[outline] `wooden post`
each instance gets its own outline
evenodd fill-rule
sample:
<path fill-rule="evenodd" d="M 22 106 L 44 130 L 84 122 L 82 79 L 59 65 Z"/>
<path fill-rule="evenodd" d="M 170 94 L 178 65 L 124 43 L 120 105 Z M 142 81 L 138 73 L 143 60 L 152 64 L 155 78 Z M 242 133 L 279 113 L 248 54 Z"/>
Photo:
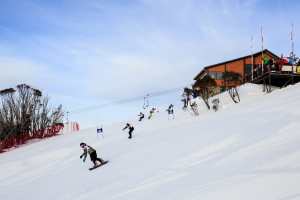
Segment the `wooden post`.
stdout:
<path fill-rule="evenodd" d="M 253 35 L 251 38 L 251 58 L 252 62 L 251 77 L 251 81 L 253 81 L 254 75 L 253 76 L 254 70 L 254 64 L 253 49 Z"/>
<path fill-rule="evenodd" d="M 270 87 L 269 91 L 270 93 L 272 89 L 271 86 L 272 86 L 271 83 L 271 78 L 272 80 L 271 74 L 270 67 L 269 70 L 269 87 Z"/>
<path fill-rule="evenodd" d="M 227 82 L 226 78 L 227 74 L 227 69 L 226 62 L 224 66 L 225 70 L 224 76 L 225 74 L 224 79 L 225 90 L 227 90 Z"/>
<path fill-rule="evenodd" d="M 246 81 L 246 66 L 245 57 L 243 60 L 244 71 L 243 74 L 243 83 L 247 82 Z"/>

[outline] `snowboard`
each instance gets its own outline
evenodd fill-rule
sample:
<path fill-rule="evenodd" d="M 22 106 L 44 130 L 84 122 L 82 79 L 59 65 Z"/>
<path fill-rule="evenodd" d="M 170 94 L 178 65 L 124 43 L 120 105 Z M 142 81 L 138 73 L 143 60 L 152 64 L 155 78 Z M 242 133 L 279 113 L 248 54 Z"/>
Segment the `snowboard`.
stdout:
<path fill-rule="evenodd" d="M 89 168 L 89 170 L 93 170 L 108 163 L 110 161 L 106 160 L 108 161 L 104 161 L 103 163 L 93 167 Z"/>

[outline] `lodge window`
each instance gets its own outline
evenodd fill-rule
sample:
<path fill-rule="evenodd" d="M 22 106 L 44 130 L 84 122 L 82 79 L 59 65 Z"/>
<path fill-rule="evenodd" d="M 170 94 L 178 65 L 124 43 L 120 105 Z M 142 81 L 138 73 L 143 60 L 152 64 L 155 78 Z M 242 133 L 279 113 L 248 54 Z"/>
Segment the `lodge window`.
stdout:
<path fill-rule="evenodd" d="M 262 65 L 261 64 L 257 64 L 256 66 L 257 72 L 258 77 L 259 76 L 262 75 Z"/>
<path fill-rule="evenodd" d="M 252 64 L 246 64 L 245 67 L 245 74 L 252 74 Z"/>
<path fill-rule="evenodd" d="M 208 73 L 211 78 L 214 79 L 218 80 L 222 80 L 223 78 L 224 73 L 222 72 L 210 72 Z"/>

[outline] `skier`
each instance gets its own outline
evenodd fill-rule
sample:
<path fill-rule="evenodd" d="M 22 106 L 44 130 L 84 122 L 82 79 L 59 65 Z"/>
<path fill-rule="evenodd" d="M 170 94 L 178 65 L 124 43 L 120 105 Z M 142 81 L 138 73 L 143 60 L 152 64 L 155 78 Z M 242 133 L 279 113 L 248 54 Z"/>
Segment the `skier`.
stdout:
<path fill-rule="evenodd" d="M 126 126 L 121 130 L 126 130 L 128 127 L 129 130 L 128 135 L 129 133 L 129 137 L 127 138 L 131 139 L 132 137 L 132 133 L 134 130 L 134 128 L 131 124 L 127 123 Z"/>
<path fill-rule="evenodd" d="M 142 121 L 144 119 L 144 115 L 141 111 L 140 114 L 137 116 L 141 117 L 139 119 L 139 121 Z"/>
<path fill-rule="evenodd" d="M 90 156 L 90 158 L 94 165 L 94 168 L 100 165 L 105 164 L 105 161 L 102 159 L 97 157 L 97 154 L 95 149 L 85 143 L 81 142 L 80 145 L 80 146 L 83 150 L 83 154 L 80 155 L 80 159 L 83 158 L 83 162 L 85 162 L 87 155 L 88 153 Z M 100 163 L 101 164 L 97 164 L 97 162 L 95 161 L 99 161 Z"/>
<path fill-rule="evenodd" d="M 170 104 L 167 110 L 166 110 L 168 113 L 168 120 L 170 115 L 171 116 L 172 114 L 173 120 L 175 118 L 174 111 L 173 106 L 174 108 L 173 104 Z"/>
<path fill-rule="evenodd" d="M 215 112 L 218 111 L 219 105 L 220 102 L 218 98 L 217 98 L 212 101 L 213 105 L 213 109 Z"/>
<path fill-rule="evenodd" d="M 192 94 L 190 91 L 187 95 L 186 99 L 187 103 L 187 105 L 191 105 L 192 102 L 191 102 L 193 98 Z"/>
<path fill-rule="evenodd" d="M 197 101 L 193 101 L 190 106 L 195 115 L 198 116 L 199 114 L 198 110 L 198 106 L 196 102 Z"/>
<path fill-rule="evenodd" d="M 182 109 L 185 110 L 186 110 L 188 105 L 187 98 L 187 93 L 185 88 L 184 91 L 182 95 L 181 94 L 182 98 L 181 101 L 182 101 L 184 105 L 183 105 Z"/>
<path fill-rule="evenodd" d="M 186 98 L 184 98 L 180 101 L 182 101 L 184 105 L 183 105 L 182 109 L 185 110 L 187 109 L 187 102 Z"/>

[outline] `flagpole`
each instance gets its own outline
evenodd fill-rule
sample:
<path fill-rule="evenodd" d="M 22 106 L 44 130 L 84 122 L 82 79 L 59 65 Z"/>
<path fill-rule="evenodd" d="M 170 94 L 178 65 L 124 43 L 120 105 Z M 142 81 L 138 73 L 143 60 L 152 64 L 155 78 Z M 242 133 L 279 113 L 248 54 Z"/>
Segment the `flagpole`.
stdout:
<path fill-rule="evenodd" d="M 292 22 L 291 27 L 291 56 L 290 54 L 292 61 L 292 73 L 294 73 L 294 65 L 295 58 L 294 54 L 295 56 L 294 51 L 294 42 L 293 37 L 294 25 Z"/>
<path fill-rule="evenodd" d="M 261 34 L 261 42 L 262 56 L 262 60 L 261 58 L 262 62 L 262 75 L 264 72 L 264 64 L 263 61 L 264 63 L 263 58 L 263 52 L 264 48 L 263 41 L 264 43 L 263 34 L 263 29 L 262 25 L 260 30 Z"/>
<path fill-rule="evenodd" d="M 251 60 L 252 64 L 251 73 L 251 78 L 253 81 L 254 75 L 253 76 L 254 71 L 254 64 L 253 49 L 253 34 L 251 37 Z"/>
<path fill-rule="evenodd" d="M 291 27 L 291 50 L 292 56 L 294 53 L 294 47 L 293 34 L 294 29 L 294 25 L 292 22 Z"/>

